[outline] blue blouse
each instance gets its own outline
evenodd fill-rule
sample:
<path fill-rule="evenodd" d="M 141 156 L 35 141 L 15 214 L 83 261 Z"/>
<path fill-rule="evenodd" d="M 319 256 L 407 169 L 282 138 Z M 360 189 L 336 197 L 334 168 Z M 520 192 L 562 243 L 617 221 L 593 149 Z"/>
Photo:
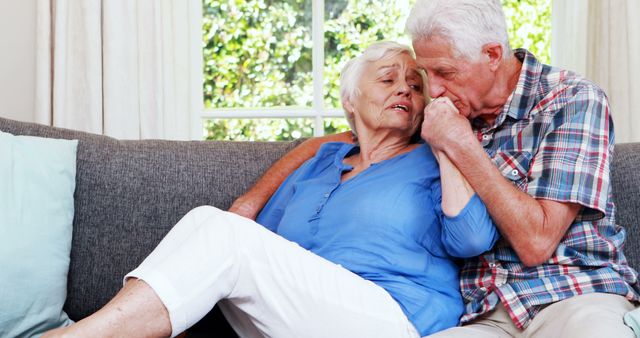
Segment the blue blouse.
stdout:
<path fill-rule="evenodd" d="M 257 222 L 287 239 L 297 243 L 304 248 L 373 282 L 385 289 L 399 304 L 409 319 L 422 336 L 457 325 L 463 310 L 463 304 L 459 289 L 458 266 L 453 257 L 469 257 L 478 255 L 491 248 L 499 235 L 482 203 L 476 194 L 456 217 L 446 217 L 441 210 L 441 192 L 438 165 L 428 145 L 423 144 L 411 151 L 374 164 L 348 180 L 340 182 L 342 173 L 354 169 L 343 162 L 344 158 L 359 151 L 359 146 L 343 143 L 327 143 L 322 146 L 316 155 L 286 179 L 258 216 Z"/>

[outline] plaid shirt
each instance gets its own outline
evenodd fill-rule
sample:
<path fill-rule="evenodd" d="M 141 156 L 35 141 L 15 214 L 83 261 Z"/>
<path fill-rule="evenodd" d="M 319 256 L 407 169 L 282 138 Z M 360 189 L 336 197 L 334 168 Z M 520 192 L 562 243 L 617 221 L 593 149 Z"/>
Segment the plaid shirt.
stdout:
<path fill-rule="evenodd" d="M 549 260 L 538 267 L 525 267 L 507 242 L 502 238 L 492 250 L 479 257 L 467 261 L 461 271 L 461 290 L 465 301 L 466 313 L 460 320 L 465 323 L 491 310 L 501 301 L 518 327 L 525 328 L 543 305 L 586 293 L 598 292 L 620 294 L 631 300 L 638 301 L 637 273 L 627 264 L 622 248 L 625 237 L 625 229 L 615 224 L 614 215 L 615 210 L 611 195 L 610 168 L 614 136 L 608 101 L 603 91 L 592 83 L 572 73 L 541 64 L 530 52 L 519 48 L 514 54 L 523 64 L 517 86 L 492 127 L 479 120 L 471 121 L 478 139 L 503 175 L 522 191 L 535 198 L 577 203 L 584 206 Z"/>

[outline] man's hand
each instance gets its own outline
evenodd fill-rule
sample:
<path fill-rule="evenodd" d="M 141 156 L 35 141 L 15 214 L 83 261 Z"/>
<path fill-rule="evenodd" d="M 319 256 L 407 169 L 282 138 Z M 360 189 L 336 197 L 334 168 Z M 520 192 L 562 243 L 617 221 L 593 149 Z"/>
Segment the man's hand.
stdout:
<path fill-rule="evenodd" d="M 259 212 L 266 203 L 267 202 L 261 200 L 259 201 L 255 198 L 250 197 L 252 192 L 247 192 L 247 193 L 239 197 L 235 200 L 231 206 L 228 211 L 250 219 L 255 220 Z"/>
<path fill-rule="evenodd" d="M 475 139 L 469 122 L 464 116 L 460 115 L 458 110 L 448 97 L 441 97 L 433 100 L 425 107 L 424 114 L 424 121 L 422 127 L 421 136 L 433 149 L 440 150 L 446 149 L 448 144 L 452 142 L 471 141 Z"/>

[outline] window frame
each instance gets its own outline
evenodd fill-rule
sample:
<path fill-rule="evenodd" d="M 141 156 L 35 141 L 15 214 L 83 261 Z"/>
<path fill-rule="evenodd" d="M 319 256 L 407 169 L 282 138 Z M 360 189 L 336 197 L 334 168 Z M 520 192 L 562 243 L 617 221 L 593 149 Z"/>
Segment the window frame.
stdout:
<path fill-rule="evenodd" d="M 191 104 L 189 110 L 191 123 L 190 138 L 194 140 L 204 140 L 204 122 L 208 119 L 230 119 L 255 118 L 260 119 L 303 118 L 312 118 L 314 122 L 314 136 L 320 136 L 324 134 L 324 118 L 344 117 L 342 109 L 333 107 L 325 108 L 323 91 L 324 71 L 324 52 L 325 34 L 324 30 L 325 0 L 312 0 L 312 30 L 311 34 L 312 40 L 312 63 L 313 95 L 312 106 L 253 107 L 247 108 L 221 108 L 205 109 L 203 88 L 204 78 L 203 68 L 204 62 L 202 44 L 202 1 L 198 0 L 198 20 L 192 19 L 190 28 L 192 33 L 189 48 L 191 65 L 190 70 L 191 74 L 190 87 L 199 89 L 192 92 L 189 99 Z M 508 30 L 510 35 L 510 20 L 514 19 L 507 17 Z M 550 55 L 554 54 L 553 46 L 548 46 Z M 552 24 L 548 36 L 552 36 L 553 26 Z"/>

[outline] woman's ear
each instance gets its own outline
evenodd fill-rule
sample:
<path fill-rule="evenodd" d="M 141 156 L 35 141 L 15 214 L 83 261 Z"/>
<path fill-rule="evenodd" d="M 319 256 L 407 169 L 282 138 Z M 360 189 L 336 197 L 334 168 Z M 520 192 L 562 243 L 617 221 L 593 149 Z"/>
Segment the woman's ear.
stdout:
<path fill-rule="evenodd" d="M 349 114 L 353 114 L 355 109 L 354 110 L 354 106 L 351 104 L 350 99 L 348 99 L 344 101 L 343 106 L 344 110 Z"/>

